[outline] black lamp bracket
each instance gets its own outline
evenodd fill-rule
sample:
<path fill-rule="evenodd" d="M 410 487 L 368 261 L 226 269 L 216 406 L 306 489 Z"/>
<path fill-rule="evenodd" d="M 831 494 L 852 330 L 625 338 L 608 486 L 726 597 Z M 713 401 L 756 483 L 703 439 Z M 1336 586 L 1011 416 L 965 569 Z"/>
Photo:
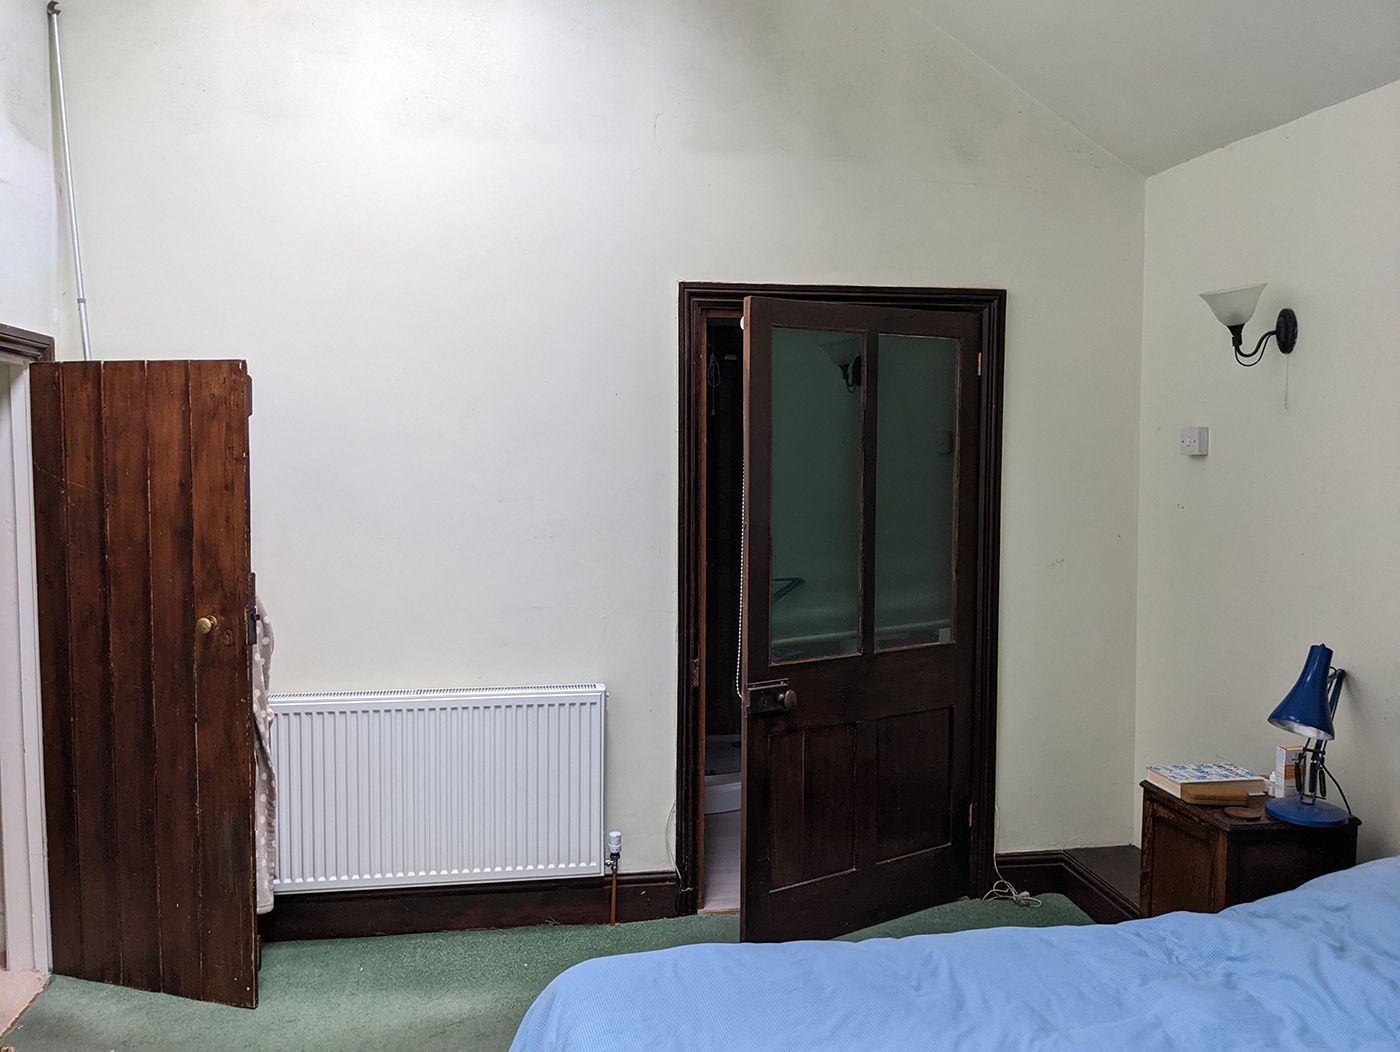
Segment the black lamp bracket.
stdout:
<path fill-rule="evenodd" d="M 1351 811 L 1344 791 L 1327 769 L 1325 757 L 1327 741 L 1322 739 L 1307 739 L 1295 771 L 1295 790 L 1304 802 L 1314 802 L 1320 799 L 1326 800 L 1329 777 L 1340 793 L 1349 815 Z M 1346 669 L 1331 667 L 1327 678 L 1329 714 L 1335 715 L 1342 687 L 1347 677 Z"/>
<path fill-rule="evenodd" d="M 863 374 L 862 355 L 857 355 L 849 364 L 841 366 L 841 372 L 848 392 L 853 393 L 862 384 Z"/>
<path fill-rule="evenodd" d="M 1253 352 L 1247 354 L 1241 353 L 1242 332 L 1243 326 L 1230 326 L 1236 359 L 1242 366 L 1249 367 L 1257 364 L 1262 358 L 1263 352 L 1270 337 L 1275 338 L 1279 351 L 1286 355 L 1292 353 L 1296 345 L 1298 330 L 1297 320 L 1294 311 L 1284 307 L 1277 316 L 1275 328 L 1262 335 Z"/>

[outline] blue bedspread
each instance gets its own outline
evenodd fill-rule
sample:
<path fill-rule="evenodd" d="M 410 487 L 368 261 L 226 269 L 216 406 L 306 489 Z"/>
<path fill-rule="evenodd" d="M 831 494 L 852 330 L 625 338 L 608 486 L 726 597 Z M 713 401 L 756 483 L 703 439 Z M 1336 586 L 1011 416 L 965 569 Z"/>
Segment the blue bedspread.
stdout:
<path fill-rule="evenodd" d="M 770 1050 L 974 1048 L 1193 1049 L 1400 1048 L 1400 857 L 1317 879 L 1295 891 L 1211 915 L 1180 913 L 1112 926 L 992 929 L 860 942 L 802 942 L 768 945 L 699 945 L 591 960 L 562 973 L 541 994 L 520 1025 L 513 1050 L 606 1050 L 757 1049 Z"/>

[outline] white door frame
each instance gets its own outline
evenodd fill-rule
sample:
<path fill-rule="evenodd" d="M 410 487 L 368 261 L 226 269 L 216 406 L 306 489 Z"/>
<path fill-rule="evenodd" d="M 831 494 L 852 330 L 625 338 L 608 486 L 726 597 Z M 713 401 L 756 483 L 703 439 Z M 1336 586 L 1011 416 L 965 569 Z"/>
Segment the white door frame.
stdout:
<path fill-rule="evenodd" d="M 6 967 L 11 970 L 50 971 L 51 955 L 43 793 L 36 578 L 28 381 L 23 360 L 0 354 L 0 892 L 3 896 Z"/>

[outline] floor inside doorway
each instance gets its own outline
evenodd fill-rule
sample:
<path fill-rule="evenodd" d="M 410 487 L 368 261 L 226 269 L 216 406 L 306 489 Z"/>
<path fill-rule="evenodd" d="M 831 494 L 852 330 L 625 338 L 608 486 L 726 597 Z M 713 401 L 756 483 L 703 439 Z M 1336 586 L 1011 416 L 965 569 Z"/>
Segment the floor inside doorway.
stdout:
<path fill-rule="evenodd" d="M 704 894 L 703 913 L 738 911 L 740 906 L 740 811 L 705 815 Z"/>
<path fill-rule="evenodd" d="M 703 885 L 702 913 L 733 912 L 740 909 L 740 840 L 741 768 L 742 750 L 739 734 L 707 736 L 705 758 Z"/>

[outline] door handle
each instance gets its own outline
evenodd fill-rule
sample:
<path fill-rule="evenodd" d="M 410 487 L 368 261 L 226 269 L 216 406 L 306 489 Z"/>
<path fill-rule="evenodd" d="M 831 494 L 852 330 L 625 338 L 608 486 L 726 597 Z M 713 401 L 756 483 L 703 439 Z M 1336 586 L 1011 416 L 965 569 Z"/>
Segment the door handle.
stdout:
<path fill-rule="evenodd" d="M 197 619 L 195 626 L 200 635 L 207 635 L 217 629 L 219 623 L 217 616 L 203 616 Z"/>
<path fill-rule="evenodd" d="M 786 679 L 750 685 L 744 695 L 744 711 L 746 716 L 764 716 L 794 711 L 799 697 Z"/>

